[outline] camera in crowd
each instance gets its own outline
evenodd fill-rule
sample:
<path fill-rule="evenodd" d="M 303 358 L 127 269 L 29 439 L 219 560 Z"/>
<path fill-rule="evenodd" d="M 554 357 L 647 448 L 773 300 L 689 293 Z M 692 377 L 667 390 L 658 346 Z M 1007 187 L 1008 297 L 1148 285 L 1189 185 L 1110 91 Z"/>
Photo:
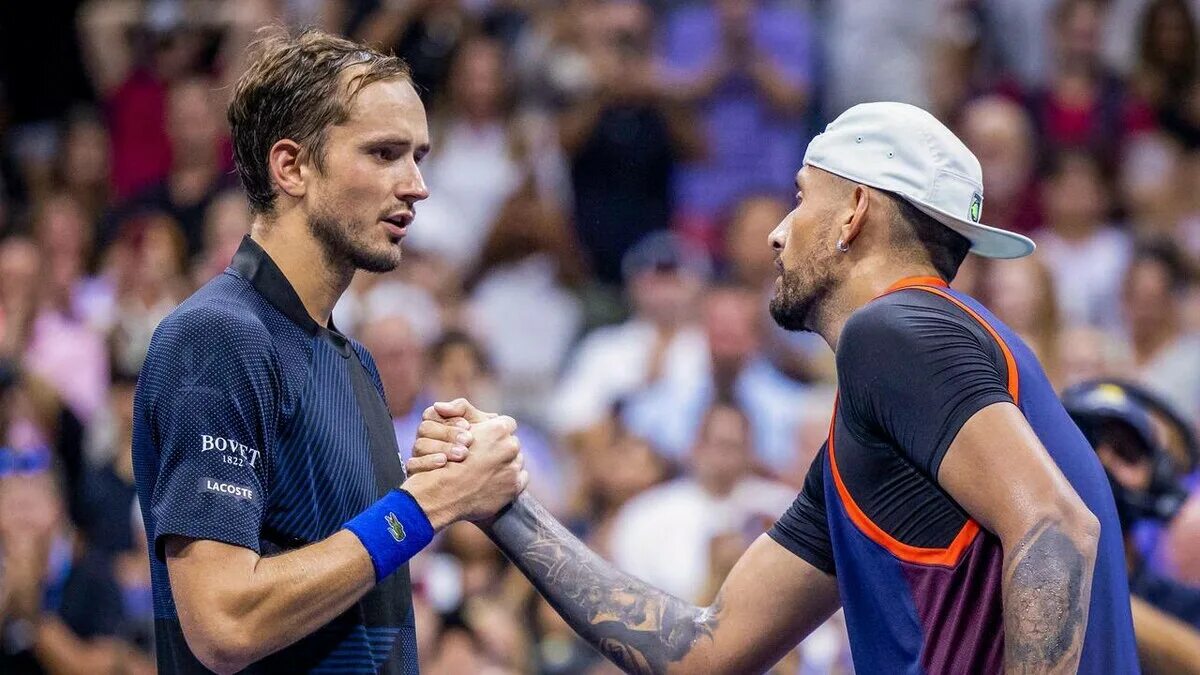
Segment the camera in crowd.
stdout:
<path fill-rule="evenodd" d="M 1197 454 L 1196 440 L 1193 430 L 1166 402 L 1138 385 L 1118 380 L 1095 380 L 1070 387 L 1062 395 L 1064 406 L 1099 456 L 1111 483 L 1123 531 L 1127 532 L 1138 523 L 1145 520 L 1168 524 L 1178 513 L 1188 496 L 1183 477 L 1195 467 Z M 1175 439 L 1174 448 L 1168 447 L 1167 438 Z"/>

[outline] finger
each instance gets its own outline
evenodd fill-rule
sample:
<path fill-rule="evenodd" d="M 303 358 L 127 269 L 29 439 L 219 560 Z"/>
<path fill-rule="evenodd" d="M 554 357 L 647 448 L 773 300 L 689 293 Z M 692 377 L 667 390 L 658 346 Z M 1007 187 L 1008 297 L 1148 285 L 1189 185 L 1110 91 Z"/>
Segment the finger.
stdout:
<path fill-rule="evenodd" d="M 523 470 L 519 473 L 517 482 L 518 488 L 518 494 L 526 490 L 530 481 L 530 476 L 528 470 Z"/>
<path fill-rule="evenodd" d="M 443 467 L 447 462 L 447 458 L 445 454 L 437 453 L 427 456 L 410 458 L 406 464 L 407 474 L 412 475 L 428 471 Z"/>
<path fill-rule="evenodd" d="M 418 438 L 426 438 L 466 446 L 470 446 L 474 439 L 471 433 L 457 427 L 434 421 L 426 420 L 419 424 L 417 432 Z"/>
<path fill-rule="evenodd" d="M 468 454 L 468 449 L 464 446 L 426 438 L 418 438 L 413 447 L 413 457 L 424 457 L 436 454 L 445 454 L 450 461 L 462 461 Z"/>
<path fill-rule="evenodd" d="M 498 416 L 494 413 L 489 413 L 479 410 L 465 398 L 459 398 L 449 402 L 436 402 L 433 406 L 435 413 L 446 419 L 454 417 L 462 417 L 471 423 L 482 422 Z"/>
<path fill-rule="evenodd" d="M 465 398 L 459 398 L 449 402 L 436 402 L 433 406 L 435 412 L 444 418 L 461 417 L 472 423 L 481 422 L 487 419 L 486 415 L 477 409 Z"/>
<path fill-rule="evenodd" d="M 430 421 L 444 424 L 456 427 L 463 430 L 469 430 L 471 425 L 469 421 L 462 417 L 454 417 L 446 418 L 439 414 L 432 405 L 423 411 L 422 420 Z M 496 415 L 489 413 L 490 417 Z"/>

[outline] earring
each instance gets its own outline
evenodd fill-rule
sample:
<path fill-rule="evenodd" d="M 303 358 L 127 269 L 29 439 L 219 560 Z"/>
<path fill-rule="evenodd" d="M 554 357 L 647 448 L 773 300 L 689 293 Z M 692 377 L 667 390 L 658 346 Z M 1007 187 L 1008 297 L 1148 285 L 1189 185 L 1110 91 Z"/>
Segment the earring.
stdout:
<path fill-rule="evenodd" d="M 843 253 L 849 252 L 849 245 L 843 240 L 839 240 L 836 245 L 837 250 Z"/>

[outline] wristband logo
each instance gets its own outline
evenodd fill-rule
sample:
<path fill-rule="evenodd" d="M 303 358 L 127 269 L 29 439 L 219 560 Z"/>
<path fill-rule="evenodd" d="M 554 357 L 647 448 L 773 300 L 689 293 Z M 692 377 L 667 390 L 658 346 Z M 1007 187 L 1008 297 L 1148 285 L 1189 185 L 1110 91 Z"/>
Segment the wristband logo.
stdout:
<path fill-rule="evenodd" d="M 402 524 L 394 513 L 388 512 L 385 516 L 385 520 L 392 536 L 397 543 L 402 542 L 406 537 L 406 533 Z"/>
<path fill-rule="evenodd" d="M 254 469 L 259 455 L 259 451 L 231 438 L 216 437 L 206 434 L 201 434 L 201 452 L 216 451 L 222 453 L 222 459 L 225 463 L 237 466 L 248 466 Z"/>

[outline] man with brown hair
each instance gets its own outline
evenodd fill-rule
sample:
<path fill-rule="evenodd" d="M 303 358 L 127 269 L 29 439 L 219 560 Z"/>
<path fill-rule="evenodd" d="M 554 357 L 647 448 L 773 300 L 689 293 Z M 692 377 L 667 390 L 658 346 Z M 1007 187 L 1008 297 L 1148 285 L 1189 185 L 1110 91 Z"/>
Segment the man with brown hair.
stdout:
<path fill-rule="evenodd" d="M 461 460 L 471 444 L 471 458 L 443 471 L 406 479 L 376 366 L 367 350 L 339 332 L 330 319 L 332 308 L 359 268 L 378 273 L 396 268 L 415 203 L 428 196 L 418 165 L 430 147 L 425 113 L 402 61 L 313 30 L 294 36 L 270 29 L 258 41 L 229 109 L 237 167 L 255 218 L 229 268 L 180 305 L 157 329 L 138 383 L 133 426 L 136 485 L 151 549 L 158 665 L 162 672 L 355 672 L 416 673 L 418 661 L 406 561 L 429 542 L 435 531 L 457 520 L 490 517 L 527 483 L 512 418 L 495 417 L 468 432 L 454 426 L 423 428 L 422 448 Z"/>

